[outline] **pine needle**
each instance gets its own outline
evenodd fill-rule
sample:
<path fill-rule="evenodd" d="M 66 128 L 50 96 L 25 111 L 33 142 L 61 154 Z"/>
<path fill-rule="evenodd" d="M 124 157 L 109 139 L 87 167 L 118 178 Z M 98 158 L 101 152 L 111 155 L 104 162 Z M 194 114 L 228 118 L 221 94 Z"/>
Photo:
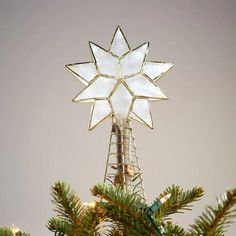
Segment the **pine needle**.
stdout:
<path fill-rule="evenodd" d="M 194 224 L 190 226 L 189 235 L 194 236 L 204 235 L 205 236 L 224 236 L 226 229 L 232 221 L 232 219 L 236 217 L 236 189 L 232 189 L 223 194 L 220 198 L 217 199 L 218 204 L 214 206 L 207 206 L 201 216 L 200 216 L 196 219 Z"/>

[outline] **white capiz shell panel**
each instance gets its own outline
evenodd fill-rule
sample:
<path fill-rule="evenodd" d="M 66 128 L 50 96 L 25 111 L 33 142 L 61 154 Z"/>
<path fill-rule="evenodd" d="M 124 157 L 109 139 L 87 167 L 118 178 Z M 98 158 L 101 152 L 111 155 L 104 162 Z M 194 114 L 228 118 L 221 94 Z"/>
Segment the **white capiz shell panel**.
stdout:
<path fill-rule="evenodd" d="M 141 71 L 142 67 L 146 54 L 148 46 L 148 43 L 145 43 L 133 51 L 132 51 L 126 55 L 125 56 L 121 61 L 121 63 L 123 75 L 124 76 L 132 75 L 133 74 L 138 73 Z"/>
<path fill-rule="evenodd" d="M 150 105 L 147 99 L 136 99 L 133 106 L 133 113 L 145 123 L 150 127 L 153 128 L 153 125 L 150 110 Z"/>
<path fill-rule="evenodd" d="M 115 91 L 111 98 L 112 106 L 114 110 L 115 114 L 118 118 L 127 118 L 131 106 L 132 100 L 132 96 L 128 91 L 126 87 L 122 84 L 121 83 Z"/>
<path fill-rule="evenodd" d="M 102 77 L 99 77 L 90 85 L 83 90 L 74 100 L 74 101 L 87 100 L 96 99 L 100 99 L 109 97 L 109 96 L 112 91 L 114 87 L 117 82 L 118 81 L 114 79 L 101 76 Z"/>
<path fill-rule="evenodd" d="M 108 101 L 109 100 L 97 100 L 96 102 L 95 100 L 93 107 L 92 106 L 92 111 L 90 125 L 89 129 L 91 129 L 104 119 L 111 114 L 111 110 L 110 105 Z"/>
<path fill-rule="evenodd" d="M 154 80 L 159 78 L 170 69 L 173 65 L 172 63 L 153 62 L 145 62 L 143 68 L 143 73 L 144 73 L 152 79 Z"/>
<path fill-rule="evenodd" d="M 117 77 L 120 73 L 120 68 L 119 59 L 115 57 L 110 53 L 103 49 L 92 43 L 90 43 L 91 48 L 99 70 L 101 74 L 104 74 Z"/>
<path fill-rule="evenodd" d="M 118 27 L 114 36 L 110 49 L 111 52 L 119 57 L 120 57 L 129 51 L 129 45 L 128 45 L 124 36 L 120 28 Z"/>
<path fill-rule="evenodd" d="M 94 79 L 97 74 L 97 72 L 95 64 L 92 62 L 88 62 L 86 63 L 79 63 L 71 65 L 67 65 L 67 67 L 76 77 L 80 79 L 80 81 L 86 85 L 93 79 Z"/>
<path fill-rule="evenodd" d="M 166 99 L 167 97 L 160 89 L 160 88 L 148 80 L 147 78 L 140 74 L 137 75 L 126 79 L 126 82 L 131 90 L 137 96 L 141 96 L 159 99 Z"/>

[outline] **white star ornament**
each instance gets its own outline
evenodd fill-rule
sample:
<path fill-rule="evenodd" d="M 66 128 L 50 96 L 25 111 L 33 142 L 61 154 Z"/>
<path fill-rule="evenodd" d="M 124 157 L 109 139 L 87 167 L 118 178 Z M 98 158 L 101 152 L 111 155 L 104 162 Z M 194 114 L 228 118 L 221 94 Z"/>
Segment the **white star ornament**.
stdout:
<path fill-rule="evenodd" d="M 145 43 L 135 49 L 131 50 L 129 45 L 120 27 L 117 27 L 108 51 L 89 41 L 90 48 L 93 56 L 93 62 L 78 63 L 65 65 L 67 69 L 86 86 L 73 100 L 73 102 L 91 102 L 93 103 L 89 125 L 89 130 L 91 130 L 108 117 L 111 116 L 119 123 L 122 121 L 126 121 L 132 118 L 152 128 L 153 124 L 151 114 L 149 101 L 158 100 L 164 100 L 168 98 L 155 83 L 163 75 L 174 65 L 172 63 L 158 62 L 146 62 L 145 59 L 148 51 L 149 43 Z"/>

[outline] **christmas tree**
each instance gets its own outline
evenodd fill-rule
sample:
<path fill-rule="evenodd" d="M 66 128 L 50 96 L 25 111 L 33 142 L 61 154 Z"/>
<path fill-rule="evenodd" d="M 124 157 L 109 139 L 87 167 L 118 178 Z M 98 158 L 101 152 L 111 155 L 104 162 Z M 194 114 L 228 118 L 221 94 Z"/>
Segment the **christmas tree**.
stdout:
<path fill-rule="evenodd" d="M 236 189 L 230 189 L 217 199 L 217 203 L 211 206 L 207 206 L 201 215 L 186 229 L 173 222 L 171 215 L 191 210 L 193 202 L 198 201 L 203 195 L 204 191 L 200 186 L 187 190 L 175 185 L 168 187 L 154 199 L 152 203 L 148 205 L 145 194 L 142 174 L 137 155 L 135 141 L 130 121 L 135 120 L 153 129 L 153 124 L 149 102 L 169 99 L 157 85 L 158 80 L 173 67 L 172 63 L 156 61 L 145 61 L 149 45 L 147 42 L 132 50 L 129 45 L 121 29 L 117 27 L 108 51 L 90 41 L 90 47 L 93 57 L 92 62 L 70 64 L 66 65 L 67 70 L 86 86 L 72 101 L 77 102 L 92 102 L 92 108 L 89 126 L 90 131 L 109 116 L 112 121 L 112 126 L 103 184 L 97 184 L 90 190 L 95 199 L 95 202 L 83 203 L 67 182 L 57 182 L 52 187 L 52 199 L 57 215 L 49 220 L 47 227 L 56 235 L 78 236 L 93 235 L 131 235 L 154 235 L 211 236 L 218 236 L 226 234 L 226 228 L 236 216 Z M 0 235 L 29 235 L 15 227 L 9 228 L 5 227 L 0 229 Z"/>

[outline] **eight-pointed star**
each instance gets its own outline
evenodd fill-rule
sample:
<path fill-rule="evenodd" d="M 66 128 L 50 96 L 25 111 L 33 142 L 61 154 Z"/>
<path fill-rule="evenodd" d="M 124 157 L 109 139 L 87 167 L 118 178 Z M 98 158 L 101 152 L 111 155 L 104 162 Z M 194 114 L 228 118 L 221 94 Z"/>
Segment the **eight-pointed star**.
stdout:
<path fill-rule="evenodd" d="M 93 104 L 89 127 L 90 130 L 109 116 L 113 115 L 117 119 L 125 119 L 132 118 L 153 128 L 153 124 L 150 111 L 149 101 L 168 99 L 168 98 L 155 83 L 155 82 L 174 65 L 170 63 L 160 62 L 146 62 L 145 59 L 148 49 L 150 43 L 145 43 L 135 49 L 131 50 L 129 45 L 120 27 L 117 27 L 108 51 L 89 41 L 90 48 L 93 56 L 94 62 L 77 63 L 66 65 L 66 68 L 86 86 L 73 100 L 75 102 L 93 102 Z"/>

